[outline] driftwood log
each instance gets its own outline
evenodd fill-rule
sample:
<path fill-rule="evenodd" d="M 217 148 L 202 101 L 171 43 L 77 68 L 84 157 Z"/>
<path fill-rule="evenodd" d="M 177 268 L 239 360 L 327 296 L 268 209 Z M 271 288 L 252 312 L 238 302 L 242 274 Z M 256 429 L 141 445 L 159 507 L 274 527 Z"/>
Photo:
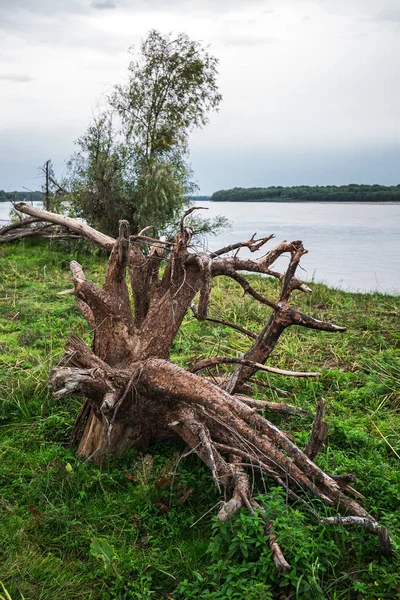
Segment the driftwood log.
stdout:
<path fill-rule="evenodd" d="M 180 437 L 206 464 L 223 499 L 218 516 L 223 522 L 243 507 L 262 516 L 262 509 L 252 496 L 249 474 L 257 470 L 279 483 L 295 501 L 305 503 L 304 497 L 313 495 L 332 508 L 335 516 L 321 520 L 324 524 L 354 525 L 378 535 L 380 550 L 390 556 L 392 547 L 388 532 L 350 496 L 363 497 L 348 484 L 354 482 L 354 476 L 340 477 L 331 476 L 320 469 L 314 461 L 327 436 L 327 425 L 323 419 L 325 403 L 319 401 L 309 441 L 304 451 L 297 447 L 288 433 L 282 431 L 259 412 L 303 412 L 300 408 L 289 405 L 252 399 L 249 395 L 256 383 L 252 376 L 260 370 L 296 377 L 317 377 L 318 373 L 290 372 L 265 365 L 280 337 L 288 327 L 299 326 L 332 333 L 343 332 L 345 328 L 307 316 L 291 306 L 289 300 L 294 289 L 311 294 L 310 288 L 296 278 L 296 271 L 305 250 L 301 241 L 279 243 L 260 258 L 253 260 L 240 257 L 237 252 L 245 247 L 253 252 L 263 247 L 273 236 L 236 243 L 214 252 L 199 252 L 191 248 L 192 230 L 185 225 L 185 218 L 193 208 L 181 218 L 175 240 L 152 239 L 143 231 L 136 235 L 130 235 L 128 222 L 120 221 L 119 237 L 115 240 L 82 223 L 24 204 L 18 204 L 17 209 L 35 219 L 67 227 L 72 234 L 81 234 L 111 252 L 103 288 L 98 287 L 87 280 L 81 265 L 74 261 L 70 264 L 77 305 L 94 333 L 91 350 L 74 333 L 69 336 L 63 361 L 51 370 L 49 381 L 57 399 L 71 394 L 84 396 L 82 408 L 76 419 L 73 434 L 79 456 L 99 462 L 105 455 L 116 456 L 131 447 L 142 449 L 159 440 Z M 266 322 L 258 336 L 222 319 L 216 321 L 226 327 L 233 327 L 251 339 L 251 345 L 241 358 L 221 357 L 201 360 L 186 370 L 170 362 L 171 347 L 187 311 L 191 309 L 198 320 L 207 320 L 212 279 L 219 276 L 231 277 L 243 290 L 266 307 Z M 259 273 L 279 279 L 280 285 L 279 298 L 271 300 L 252 287 L 242 272 Z M 270 522 L 264 529 L 278 570 L 290 568 L 283 555 Z M 230 376 L 213 378 L 199 374 L 218 364 L 233 364 Z M 276 272 L 274 262 L 283 254 L 289 255 L 289 263 L 285 273 Z M 315 518 L 319 518 L 315 510 L 307 504 Z"/>
<path fill-rule="evenodd" d="M 0 243 L 8 243 L 20 240 L 26 238 L 40 238 L 61 240 L 74 239 L 78 239 L 85 236 L 80 232 L 78 228 L 72 229 L 68 228 L 68 217 L 51 213 L 48 214 L 53 215 L 53 221 L 47 222 L 43 222 L 43 216 L 47 211 L 21 203 L 25 206 L 29 206 L 32 216 L 6 225 L 0 228 Z M 39 211 L 41 217 L 36 217 L 36 211 Z"/>

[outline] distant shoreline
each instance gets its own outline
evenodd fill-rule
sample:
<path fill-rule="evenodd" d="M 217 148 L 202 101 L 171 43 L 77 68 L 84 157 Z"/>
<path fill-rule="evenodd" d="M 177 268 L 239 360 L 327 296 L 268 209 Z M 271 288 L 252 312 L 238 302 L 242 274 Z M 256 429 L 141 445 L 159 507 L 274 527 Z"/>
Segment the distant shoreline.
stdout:
<path fill-rule="evenodd" d="M 392 186 L 356 184 L 350 184 L 341 186 L 297 186 L 289 187 L 279 186 L 244 188 L 235 188 L 216 191 L 211 197 L 211 202 L 278 202 L 297 203 L 302 202 L 369 203 L 395 203 L 400 202 L 400 185 Z"/>
<path fill-rule="evenodd" d="M 213 200 L 210 198 L 209 202 L 216 203 L 241 203 L 245 204 L 254 203 L 268 203 L 275 204 L 279 203 L 298 204 L 341 204 L 339 205 L 348 204 L 357 204 L 380 205 L 400 205 L 400 200 L 382 200 L 378 201 L 370 200 L 322 200 L 289 200 L 285 199 L 269 200 L 264 199 L 256 200 Z"/>

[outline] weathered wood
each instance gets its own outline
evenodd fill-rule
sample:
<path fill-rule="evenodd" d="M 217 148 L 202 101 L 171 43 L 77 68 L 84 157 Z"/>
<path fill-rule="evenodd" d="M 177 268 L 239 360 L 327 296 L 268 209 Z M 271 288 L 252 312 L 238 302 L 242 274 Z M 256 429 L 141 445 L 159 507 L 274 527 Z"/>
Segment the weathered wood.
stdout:
<path fill-rule="evenodd" d="M 279 402 L 272 402 L 266 401 L 250 398 L 246 396 L 236 394 L 235 397 L 246 403 L 249 406 L 258 410 L 268 410 L 272 412 L 280 413 L 285 414 L 295 414 L 307 417 L 311 416 L 308 411 L 300 407 Z"/>
<path fill-rule="evenodd" d="M 324 414 L 326 403 L 326 401 L 322 399 L 317 404 L 316 414 L 315 417 L 309 440 L 305 448 L 304 452 L 310 459 L 314 460 L 318 453 L 322 448 L 327 436 L 329 427 L 327 423 L 323 421 Z"/>
<path fill-rule="evenodd" d="M 47 221 L 66 227 L 72 231 L 82 235 L 91 241 L 107 250 L 111 250 L 113 248 L 115 241 L 114 239 L 96 230 L 88 225 L 77 220 L 63 215 L 54 213 L 25 203 L 15 203 L 15 208 L 22 213 L 30 215 L 42 221 Z"/>
<path fill-rule="evenodd" d="M 190 369 L 191 372 L 196 373 L 214 366 L 225 364 L 237 364 L 246 366 L 250 368 L 286 376 L 299 377 L 317 377 L 321 374 L 317 372 L 297 372 L 285 370 L 265 365 L 249 360 L 230 357 L 217 357 L 213 358 L 205 359 L 194 364 Z"/>
<path fill-rule="evenodd" d="M 259 259 L 252 260 L 226 255 L 245 247 L 254 252 L 266 244 L 272 236 L 232 244 L 215 252 L 197 252 L 191 248 L 192 231 L 185 223 L 185 217 L 194 209 L 189 209 L 180 221 L 174 242 L 148 237 L 145 229 L 137 235 L 129 235 L 128 224 L 121 220 L 118 239 L 114 240 L 75 220 L 22 204 L 17 208 L 36 219 L 63 226 L 86 237 L 111 252 L 104 287 L 95 286 L 88 281 L 81 265 L 72 260 L 71 269 L 78 306 L 93 332 L 92 350 L 75 336 L 68 337 L 64 360 L 51 371 L 49 382 L 57 398 L 72 394 L 84 396 L 83 406 L 76 420 L 73 435 L 78 454 L 85 460 L 101 461 L 106 456 L 117 456 L 130 447 L 143 449 L 153 442 L 175 437 L 183 439 L 208 467 L 217 487 L 225 496 L 218 515 L 220 520 L 227 520 L 243 506 L 253 514 L 263 512 L 253 499 L 249 476 L 255 468 L 284 487 L 289 498 L 308 506 L 314 517 L 318 517 L 309 500 L 311 494 L 346 517 L 322 521 L 327 524 L 357 524 L 378 535 L 382 551 L 388 553 L 391 546 L 389 534 L 349 494 L 360 498 L 360 494 L 349 485 L 353 480 L 328 476 L 314 461 L 326 438 L 327 424 L 323 421 L 324 401 L 319 401 L 309 443 L 303 452 L 295 443 L 293 437 L 259 414 L 260 409 L 287 414 L 310 415 L 300 407 L 241 396 L 240 391 L 251 393 L 254 373 L 259 370 L 286 376 L 317 377 L 320 373 L 292 372 L 265 364 L 287 327 L 298 326 L 332 333 L 344 331 L 342 327 L 316 319 L 293 308 L 289 303 L 292 292 L 298 289 L 310 294 L 310 289 L 295 277 L 300 260 L 306 251 L 300 241 L 282 242 Z M 242 357 L 215 357 L 199 359 L 187 371 L 169 361 L 172 345 L 187 312 L 191 307 L 196 317 L 236 329 L 251 339 L 251 345 Z M 225 275 L 236 281 L 246 293 L 266 307 L 265 323 L 258 336 L 227 320 L 208 317 L 212 278 Z M 240 272 L 244 270 L 274 277 L 281 281 L 277 298 L 270 298 L 254 288 Z M 279 545 L 272 523 L 265 523 L 266 536 L 277 569 L 282 572 L 290 568 Z M 199 371 L 222 364 L 235 366 L 233 372 L 225 379 L 199 376 Z M 273 270 L 274 261 L 284 253 L 289 254 L 289 264 L 285 274 Z M 128 271 L 131 290 L 127 288 L 126 275 Z M 193 302 L 199 293 L 198 308 Z"/>

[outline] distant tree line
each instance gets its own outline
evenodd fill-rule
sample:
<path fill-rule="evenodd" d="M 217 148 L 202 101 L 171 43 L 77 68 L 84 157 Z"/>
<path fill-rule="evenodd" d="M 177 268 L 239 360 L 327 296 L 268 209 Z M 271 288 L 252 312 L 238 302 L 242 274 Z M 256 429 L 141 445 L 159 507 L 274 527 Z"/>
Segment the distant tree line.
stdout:
<path fill-rule="evenodd" d="M 400 202 L 400 185 L 395 186 L 367 185 L 350 184 L 343 186 L 298 186 L 292 187 L 274 186 L 263 188 L 235 188 L 227 190 L 221 190 L 214 193 L 211 198 L 212 201 L 230 201 L 253 202 L 257 201 L 270 202 L 303 202 L 307 201 L 314 202 Z"/>
<path fill-rule="evenodd" d="M 17 202 L 32 202 L 43 201 L 43 193 L 40 191 L 15 191 L 7 192 L 3 190 L 0 190 L 0 202 L 14 201 Z"/>

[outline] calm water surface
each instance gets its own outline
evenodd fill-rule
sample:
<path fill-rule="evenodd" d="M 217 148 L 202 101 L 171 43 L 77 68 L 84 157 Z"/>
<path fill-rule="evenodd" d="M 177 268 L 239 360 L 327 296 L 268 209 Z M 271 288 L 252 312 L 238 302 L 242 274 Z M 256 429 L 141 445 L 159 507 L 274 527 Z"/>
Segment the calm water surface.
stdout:
<path fill-rule="evenodd" d="M 9 215 L 10 210 L 13 208 L 11 202 L 0 202 L 0 228 L 10 222 Z M 40 206 L 42 202 L 33 202 L 34 207 L 35 206 Z"/>
<path fill-rule="evenodd" d="M 400 293 L 400 204 L 277 203 L 196 202 L 209 208 L 205 213 L 209 217 L 221 214 L 227 217 L 232 223 L 232 229 L 208 240 L 209 248 L 213 250 L 233 242 L 248 240 L 256 231 L 259 237 L 275 233 L 275 240 L 271 240 L 266 248 L 283 240 L 301 240 L 309 253 L 302 258 L 301 265 L 304 270 L 299 269 L 298 274 L 299 278 L 309 281 L 313 279 L 331 286 L 351 291 L 378 291 L 382 293 Z M 287 258 L 276 263 L 282 270 L 287 264 Z M 262 255 L 265 251 L 256 255 Z"/>
<path fill-rule="evenodd" d="M 221 214 L 225 216 L 231 221 L 232 229 L 208 240 L 208 246 L 212 251 L 236 241 L 248 240 L 256 231 L 259 236 L 275 233 L 275 239 L 268 243 L 267 248 L 283 240 L 302 240 L 309 253 L 302 258 L 301 265 L 304 270 L 298 270 L 299 277 L 307 281 L 314 279 L 345 290 L 390 293 L 400 294 L 400 204 L 276 203 L 259 203 L 197 202 L 210 210 L 204 211 L 208 218 Z M 10 203 L 0 203 L 0 227 L 7 220 L 10 207 Z M 288 260 L 283 258 L 276 265 L 283 270 Z M 246 256 L 246 251 L 242 249 L 242 255 Z M 259 252 L 255 256 L 263 255 Z"/>

